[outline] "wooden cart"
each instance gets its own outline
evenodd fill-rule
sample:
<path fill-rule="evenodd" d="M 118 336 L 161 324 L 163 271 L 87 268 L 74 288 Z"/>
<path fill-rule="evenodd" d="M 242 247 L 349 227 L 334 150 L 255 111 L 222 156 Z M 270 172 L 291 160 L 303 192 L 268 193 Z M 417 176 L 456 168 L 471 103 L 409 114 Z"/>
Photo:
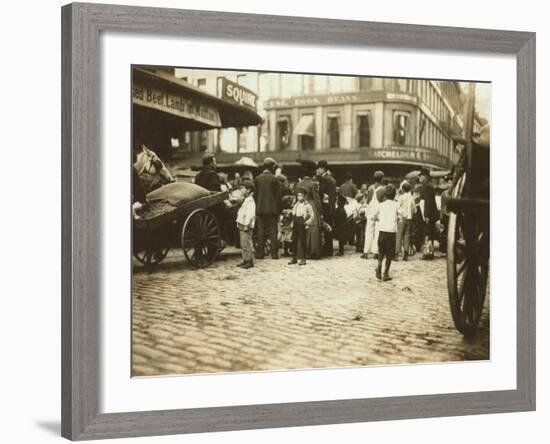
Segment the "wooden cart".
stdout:
<path fill-rule="evenodd" d="M 488 284 L 490 253 L 490 211 L 489 190 L 490 150 L 488 144 L 479 144 L 472 136 L 474 89 L 472 84 L 466 107 L 469 111 L 466 120 L 465 138 L 461 141 L 463 148 L 455 168 L 451 196 L 446 207 L 450 210 L 447 241 L 447 271 L 448 293 L 451 313 L 456 329 L 466 336 L 474 335 L 477 331 L 485 301 Z"/>
<path fill-rule="evenodd" d="M 171 248 L 177 245 L 181 246 L 188 263 L 197 268 L 209 267 L 223 248 L 222 231 L 216 209 L 220 207 L 227 198 L 227 192 L 217 192 L 177 206 L 171 205 L 165 202 L 152 202 L 145 205 L 143 215 L 140 219 L 134 219 L 133 226 L 133 255 L 140 262 L 149 267 L 156 265 L 164 259 Z"/>

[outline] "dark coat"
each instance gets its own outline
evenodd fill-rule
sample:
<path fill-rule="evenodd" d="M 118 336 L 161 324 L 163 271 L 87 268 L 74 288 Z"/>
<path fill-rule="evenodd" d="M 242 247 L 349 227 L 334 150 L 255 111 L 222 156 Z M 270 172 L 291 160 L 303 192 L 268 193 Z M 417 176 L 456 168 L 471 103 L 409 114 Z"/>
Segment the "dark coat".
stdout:
<path fill-rule="evenodd" d="M 195 178 L 195 184 L 200 186 L 208 190 L 217 192 L 221 191 L 221 186 L 218 174 L 216 172 L 213 168 L 209 166 L 205 166 L 199 173 Z"/>
<path fill-rule="evenodd" d="M 335 220 L 334 227 L 334 237 L 339 240 L 347 240 L 349 231 L 348 220 L 346 210 L 342 207 L 336 208 L 334 219 Z"/>
<path fill-rule="evenodd" d="M 339 192 L 342 196 L 352 198 L 356 198 L 358 192 L 358 188 L 353 182 L 349 182 L 345 181 L 339 188 Z"/>
<path fill-rule="evenodd" d="M 255 190 L 254 194 L 256 205 L 256 214 L 261 215 L 278 215 L 280 212 L 280 204 L 281 200 L 280 189 L 280 182 L 272 173 L 265 169 L 255 180 Z"/>
<path fill-rule="evenodd" d="M 432 221 L 435 221 L 439 219 L 439 212 L 437 208 L 435 197 L 435 192 L 434 188 L 431 183 L 427 183 L 422 186 L 421 198 L 424 199 L 424 218 L 428 218 Z"/>
<path fill-rule="evenodd" d="M 333 215 L 335 210 L 336 200 L 336 180 L 331 176 L 327 174 L 322 176 L 318 176 L 319 182 L 319 195 L 321 203 L 323 204 L 324 212 L 328 212 L 328 214 Z M 328 207 L 324 202 L 323 197 L 325 194 L 328 195 Z"/>

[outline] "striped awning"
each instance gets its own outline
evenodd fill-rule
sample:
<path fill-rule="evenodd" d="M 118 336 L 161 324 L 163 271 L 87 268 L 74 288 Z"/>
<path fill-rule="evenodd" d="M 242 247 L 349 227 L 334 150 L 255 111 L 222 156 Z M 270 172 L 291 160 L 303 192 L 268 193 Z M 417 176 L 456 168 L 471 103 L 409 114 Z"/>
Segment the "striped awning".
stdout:
<path fill-rule="evenodd" d="M 298 136 L 307 136 L 314 137 L 315 133 L 314 122 L 314 116 L 310 114 L 302 116 L 299 121 L 293 133 Z"/>

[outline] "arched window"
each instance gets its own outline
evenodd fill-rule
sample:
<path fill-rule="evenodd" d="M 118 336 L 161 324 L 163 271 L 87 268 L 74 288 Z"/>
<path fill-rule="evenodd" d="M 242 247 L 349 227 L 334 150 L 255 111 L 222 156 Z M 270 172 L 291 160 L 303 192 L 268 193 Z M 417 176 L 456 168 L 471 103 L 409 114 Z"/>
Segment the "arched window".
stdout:
<path fill-rule="evenodd" d="M 329 115 L 327 125 L 328 136 L 329 148 L 339 148 L 340 144 L 339 118 L 337 115 Z"/>
<path fill-rule="evenodd" d="M 370 147 L 370 116 L 367 114 L 363 115 L 358 115 L 358 124 L 357 128 L 358 132 L 358 147 Z"/>
<path fill-rule="evenodd" d="M 409 144 L 410 136 L 410 117 L 409 113 L 399 111 L 394 113 L 394 143 L 398 145 L 405 145 Z"/>

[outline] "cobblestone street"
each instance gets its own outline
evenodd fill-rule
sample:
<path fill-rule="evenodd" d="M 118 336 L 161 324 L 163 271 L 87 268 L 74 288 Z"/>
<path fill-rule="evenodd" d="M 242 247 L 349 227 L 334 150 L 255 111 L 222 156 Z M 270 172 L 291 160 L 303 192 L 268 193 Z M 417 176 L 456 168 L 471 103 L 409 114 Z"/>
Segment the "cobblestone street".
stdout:
<path fill-rule="evenodd" d="M 307 266 L 287 265 L 288 258 L 257 260 L 254 269 L 244 270 L 234 266 L 241 261 L 239 251 L 232 249 L 224 250 L 217 261 L 207 269 L 194 270 L 185 260 L 180 250 L 172 250 L 166 260 L 150 273 L 135 262 L 133 281 L 133 376 L 352 366 L 489 359 L 489 303 L 487 299 L 478 337 L 466 340 L 454 328 L 447 299 L 445 258 L 424 262 L 414 256 L 409 262 L 400 261 L 392 264 L 393 281 L 377 282 L 374 273 L 375 260 L 362 260 L 349 246 L 345 256 L 307 262 Z"/>

